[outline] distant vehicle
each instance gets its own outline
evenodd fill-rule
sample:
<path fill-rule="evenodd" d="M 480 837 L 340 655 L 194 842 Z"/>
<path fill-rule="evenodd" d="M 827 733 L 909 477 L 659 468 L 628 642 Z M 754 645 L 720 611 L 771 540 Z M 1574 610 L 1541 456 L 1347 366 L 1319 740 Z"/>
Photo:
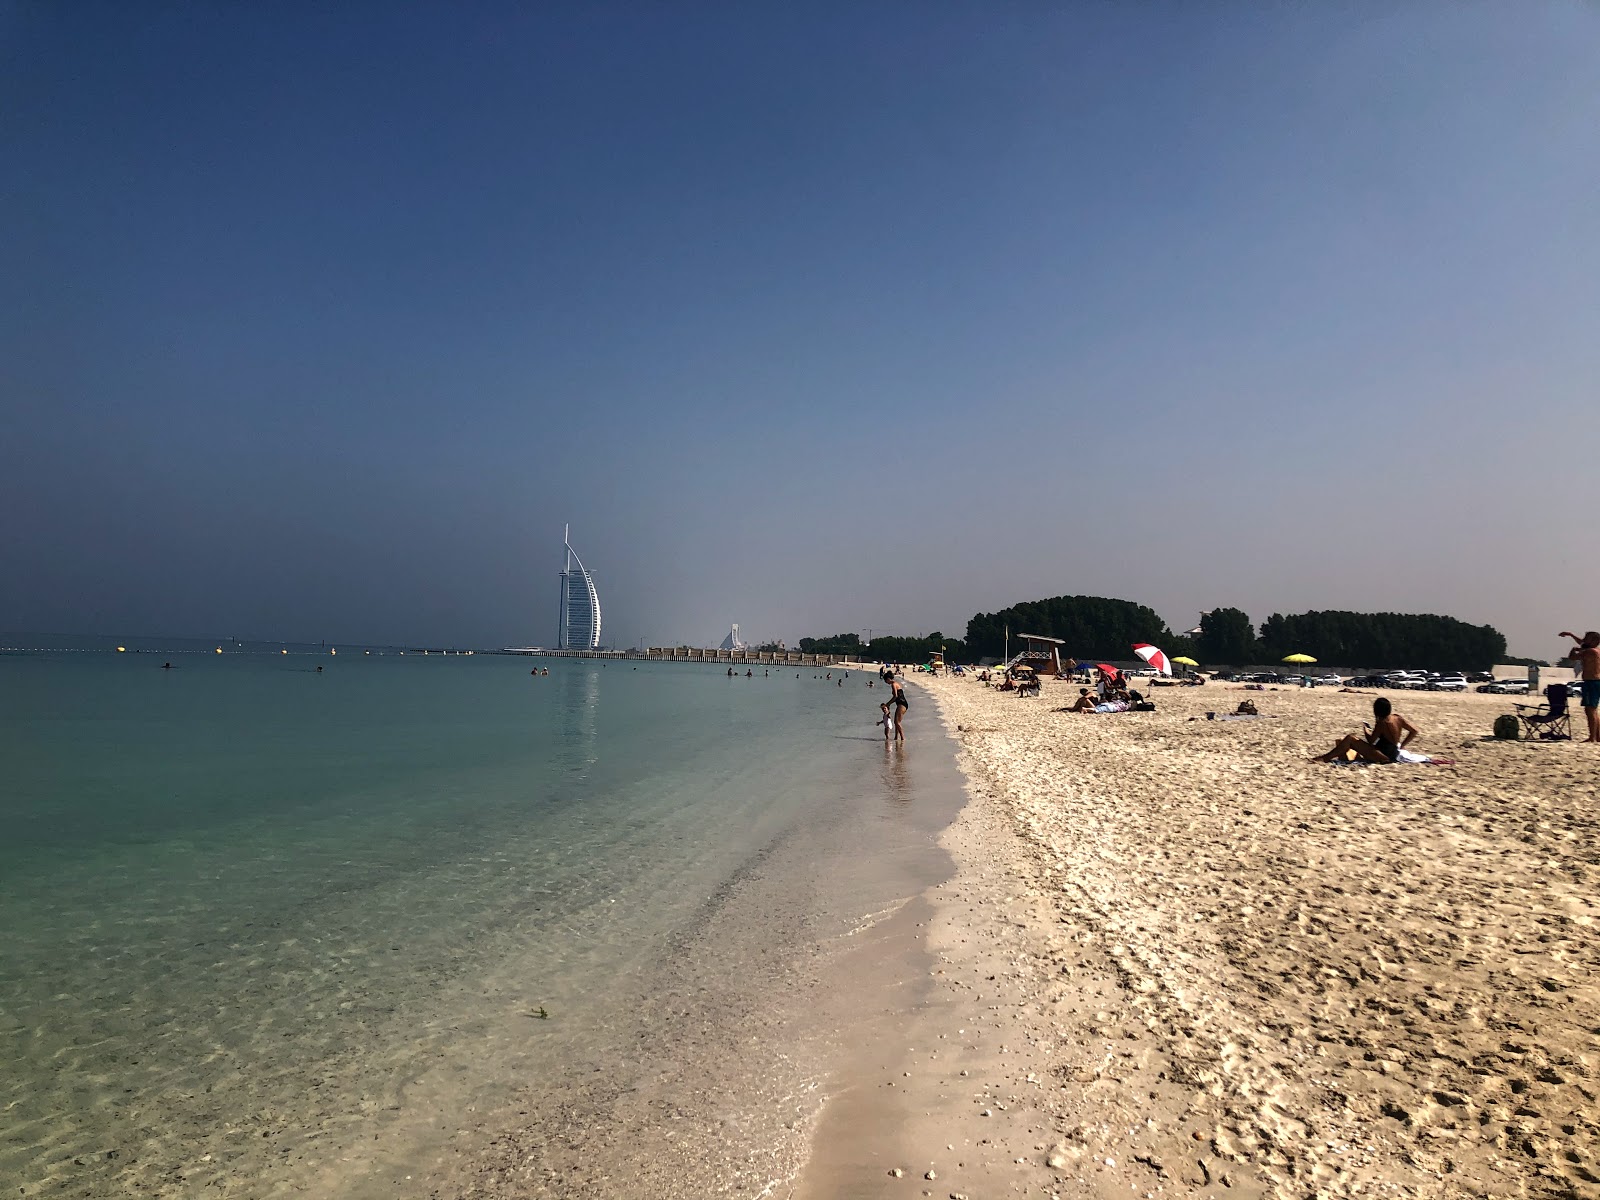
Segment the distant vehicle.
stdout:
<path fill-rule="evenodd" d="M 1509 679 L 1507 680 L 1499 680 L 1486 686 L 1484 690 L 1493 694 L 1526 694 L 1528 690 L 1528 684 L 1527 680 Z"/>
<path fill-rule="evenodd" d="M 1451 675 L 1445 675 L 1430 680 L 1427 686 L 1428 690 L 1442 691 L 1463 692 L 1467 691 L 1469 686 L 1467 679 L 1458 673 Z"/>
<path fill-rule="evenodd" d="M 1358 688 L 1374 688 L 1386 686 L 1386 677 L 1379 675 L 1354 676 L 1347 681 L 1348 686 Z"/>
<path fill-rule="evenodd" d="M 1467 681 L 1474 684 L 1487 683 L 1493 682 L 1493 675 L 1488 672 L 1471 672 L 1466 674 Z"/>
<path fill-rule="evenodd" d="M 1343 686 L 1344 680 L 1337 674 L 1330 673 L 1313 679 L 1314 686 L 1327 686 L 1336 687 Z"/>
<path fill-rule="evenodd" d="M 1393 671 L 1383 676 L 1385 682 L 1384 686 L 1397 689 L 1405 689 L 1420 688 L 1426 684 L 1426 676 L 1424 672 L 1402 671 Z"/>

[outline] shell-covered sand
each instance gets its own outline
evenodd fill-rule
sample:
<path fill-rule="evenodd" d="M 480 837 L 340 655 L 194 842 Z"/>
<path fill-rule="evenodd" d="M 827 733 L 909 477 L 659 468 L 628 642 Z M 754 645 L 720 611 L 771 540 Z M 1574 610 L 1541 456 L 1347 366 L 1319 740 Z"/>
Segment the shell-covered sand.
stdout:
<path fill-rule="evenodd" d="M 1488 737 L 1495 715 L 1512 710 L 1513 697 L 1391 692 L 1398 710 L 1423 731 L 1414 749 L 1455 759 L 1453 766 L 1332 767 L 1306 761 L 1371 718 L 1371 695 L 1285 689 L 1251 693 L 1230 685 L 1154 689 L 1157 713 L 1094 716 L 1059 712 L 1078 689 L 1046 682 L 1042 699 L 1020 699 L 967 679 L 925 680 L 962 752 L 977 805 L 1010 831 L 1001 889 L 956 878 L 946 895 L 949 972 L 963 969 L 960 907 L 1008 906 L 1007 968 L 948 986 L 983 990 L 995 1025 L 1030 1047 L 1007 1062 L 992 1094 L 1031 1111 L 1012 1184 L 1030 1194 L 1495 1197 L 1600 1195 L 1600 868 L 1600 747 L 1578 743 L 1498 742 Z M 1250 696 L 1264 719 L 1240 722 L 1207 721 Z M 933 736 L 930 706 L 908 736 Z"/>

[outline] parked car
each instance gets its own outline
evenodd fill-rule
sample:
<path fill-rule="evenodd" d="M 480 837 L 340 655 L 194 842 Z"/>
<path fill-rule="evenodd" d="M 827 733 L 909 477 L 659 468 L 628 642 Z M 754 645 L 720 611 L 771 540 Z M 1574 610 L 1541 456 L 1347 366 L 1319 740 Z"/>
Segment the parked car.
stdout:
<path fill-rule="evenodd" d="M 1312 679 L 1314 686 L 1337 687 L 1343 686 L 1344 680 L 1337 674 L 1330 673 Z"/>
<path fill-rule="evenodd" d="M 1349 687 L 1358 688 L 1380 688 L 1386 686 L 1386 678 L 1381 675 L 1352 676 L 1347 682 Z"/>
<path fill-rule="evenodd" d="M 1461 692 L 1468 691 L 1469 684 L 1465 677 L 1459 674 L 1443 675 L 1434 679 L 1430 679 L 1427 685 L 1427 690 Z"/>
<path fill-rule="evenodd" d="M 1482 684 L 1494 682 L 1493 675 L 1488 672 L 1469 672 L 1466 676 L 1468 682 L 1474 684 Z"/>
<path fill-rule="evenodd" d="M 1487 686 L 1487 690 L 1494 694 L 1528 694 L 1528 684 L 1527 680 L 1509 679 L 1501 680 Z"/>

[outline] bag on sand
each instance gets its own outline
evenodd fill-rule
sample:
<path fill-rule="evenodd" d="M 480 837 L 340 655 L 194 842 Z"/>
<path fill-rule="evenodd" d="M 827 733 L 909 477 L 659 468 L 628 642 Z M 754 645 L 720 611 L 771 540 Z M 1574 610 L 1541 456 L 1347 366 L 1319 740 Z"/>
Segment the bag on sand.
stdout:
<path fill-rule="evenodd" d="M 1520 734 L 1520 726 L 1517 716 L 1510 714 L 1503 714 L 1495 718 L 1493 729 L 1493 735 L 1496 739 L 1507 740 L 1516 740 Z"/>

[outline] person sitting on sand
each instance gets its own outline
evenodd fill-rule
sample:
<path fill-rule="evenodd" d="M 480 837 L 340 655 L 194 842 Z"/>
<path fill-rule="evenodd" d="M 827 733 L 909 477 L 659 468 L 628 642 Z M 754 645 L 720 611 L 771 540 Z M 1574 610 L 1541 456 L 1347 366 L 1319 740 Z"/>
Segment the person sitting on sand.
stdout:
<path fill-rule="evenodd" d="M 1066 711 L 1073 712 L 1093 712 L 1096 704 L 1095 698 L 1091 696 L 1087 688 L 1080 688 L 1078 699 Z"/>
<path fill-rule="evenodd" d="M 1391 764 L 1399 761 L 1399 751 L 1404 748 L 1418 735 L 1418 730 L 1403 717 L 1393 712 L 1391 703 L 1385 696 L 1374 700 L 1373 709 L 1376 722 L 1370 729 L 1364 725 L 1364 736 L 1346 735 L 1326 754 L 1314 757 L 1311 761 L 1332 762 L 1353 752 L 1357 759 L 1374 764 Z"/>

